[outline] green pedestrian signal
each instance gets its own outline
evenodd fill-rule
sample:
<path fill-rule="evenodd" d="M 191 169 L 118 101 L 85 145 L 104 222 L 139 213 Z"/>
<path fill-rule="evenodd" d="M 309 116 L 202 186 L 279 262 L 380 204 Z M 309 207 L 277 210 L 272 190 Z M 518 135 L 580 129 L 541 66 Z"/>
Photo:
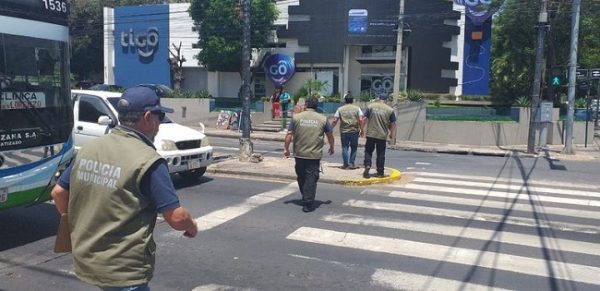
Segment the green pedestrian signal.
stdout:
<path fill-rule="evenodd" d="M 551 81 L 551 85 L 555 87 L 560 86 L 561 86 L 562 80 L 562 73 L 563 71 L 561 67 L 556 66 L 552 68 L 552 73 L 550 81 Z"/>

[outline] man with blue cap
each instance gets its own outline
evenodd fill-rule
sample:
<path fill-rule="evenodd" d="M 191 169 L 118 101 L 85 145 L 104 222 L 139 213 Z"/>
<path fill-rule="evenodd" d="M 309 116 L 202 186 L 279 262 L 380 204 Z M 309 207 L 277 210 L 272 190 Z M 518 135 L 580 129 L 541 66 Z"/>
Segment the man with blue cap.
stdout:
<path fill-rule="evenodd" d="M 160 123 L 166 113 L 172 113 L 173 109 L 161 106 L 159 98 L 153 90 L 138 86 L 126 90 L 117 104 L 120 124 L 108 134 L 83 147 L 69 167 L 62 175 L 51 193 L 58 211 L 62 215 L 68 215 L 75 273 L 79 279 L 105 290 L 149 290 L 148 283 L 153 276 L 156 246 L 153 239 L 153 232 L 159 212 L 173 229 L 183 231 L 186 237 L 195 237 L 198 231 L 196 222 L 185 208 L 181 206 L 169 173 L 166 161 L 157 153 L 152 141 L 158 132 Z"/>
<path fill-rule="evenodd" d="M 367 124 L 367 129 L 362 131 L 362 136 L 366 135 L 364 163 L 365 168 L 363 174 L 363 178 L 370 178 L 369 172 L 372 164 L 372 155 L 374 150 L 376 149 L 377 155 L 376 164 L 377 176 L 381 177 L 384 176 L 385 155 L 387 136 L 391 138 L 396 130 L 396 117 L 393 108 L 386 104 L 388 97 L 388 93 L 381 93 L 378 100 L 368 105 L 362 125 Z"/>

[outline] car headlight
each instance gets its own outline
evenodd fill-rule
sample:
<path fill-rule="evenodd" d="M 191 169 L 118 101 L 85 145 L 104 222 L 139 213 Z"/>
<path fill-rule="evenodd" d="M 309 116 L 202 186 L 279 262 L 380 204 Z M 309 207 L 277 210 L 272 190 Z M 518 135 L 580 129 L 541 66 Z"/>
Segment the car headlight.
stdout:
<path fill-rule="evenodd" d="M 207 137 L 206 137 L 202 139 L 201 142 L 201 147 L 210 146 L 209 138 Z"/>
<path fill-rule="evenodd" d="M 162 140 L 162 144 L 161 147 L 163 151 L 173 151 L 178 150 L 178 149 L 174 141 L 168 140 Z"/>

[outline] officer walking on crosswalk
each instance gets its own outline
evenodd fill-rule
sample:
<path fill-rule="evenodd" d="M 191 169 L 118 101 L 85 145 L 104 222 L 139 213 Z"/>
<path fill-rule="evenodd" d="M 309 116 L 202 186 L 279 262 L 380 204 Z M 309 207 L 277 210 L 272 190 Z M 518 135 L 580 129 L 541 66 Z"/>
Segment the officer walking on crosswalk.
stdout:
<path fill-rule="evenodd" d="M 368 105 L 365 115 L 365 120 L 362 125 L 364 128 L 364 124 L 368 124 L 366 130 L 362 130 L 362 135 L 366 135 L 364 163 L 365 168 L 363 174 L 363 178 L 370 178 L 369 173 L 372 163 L 372 155 L 374 150 L 376 149 L 377 155 L 376 164 L 377 172 L 377 176 L 384 176 L 385 157 L 386 143 L 388 132 L 391 139 L 396 130 L 396 117 L 393 108 L 385 103 L 388 97 L 387 93 L 383 93 L 379 95 L 379 100 Z"/>
<path fill-rule="evenodd" d="M 327 137 L 329 148 L 328 152 L 331 156 L 334 152 L 334 139 L 331 126 L 326 117 L 322 114 L 316 112 L 318 101 L 317 97 L 311 96 L 306 101 L 306 111 L 294 115 L 288 129 L 284 145 L 284 156 L 289 159 L 290 155 L 289 146 L 293 140 L 294 145 L 295 167 L 299 188 L 302 195 L 303 211 L 310 212 L 315 209 L 314 202 L 316 194 L 316 190 L 320 169 L 320 162 L 324 145 L 324 133 Z"/>

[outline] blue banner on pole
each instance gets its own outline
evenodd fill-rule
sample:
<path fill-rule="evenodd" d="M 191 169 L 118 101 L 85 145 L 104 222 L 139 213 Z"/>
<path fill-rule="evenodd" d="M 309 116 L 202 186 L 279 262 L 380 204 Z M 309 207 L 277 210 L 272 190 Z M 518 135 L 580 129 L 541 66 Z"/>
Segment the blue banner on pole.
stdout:
<path fill-rule="evenodd" d="M 293 58 L 287 55 L 275 53 L 267 57 L 264 64 L 264 69 L 267 76 L 272 82 L 276 87 L 282 86 L 291 79 L 295 71 L 295 66 Z"/>
<path fill-rule="evenodd" d="M 471 20 L 477 26 L 481 25 L 497 11 L 504 1 L 499 0 L 453 0 L 456 4 L 465 6 L 466 14 Z"/>

